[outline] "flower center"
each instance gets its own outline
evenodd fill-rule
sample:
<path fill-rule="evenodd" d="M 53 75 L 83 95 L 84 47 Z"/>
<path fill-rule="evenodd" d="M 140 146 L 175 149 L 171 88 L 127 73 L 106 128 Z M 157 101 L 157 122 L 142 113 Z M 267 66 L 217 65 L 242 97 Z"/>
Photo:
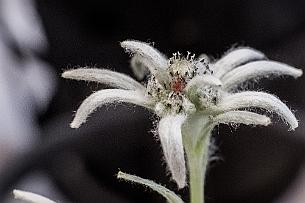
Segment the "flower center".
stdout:
<path fill-rule="evenodd" d="M 191 103 L 185 94 L 184 90 L 188 83 L 191 79 L 198 75 L 212 74 L 207 64 L 203 61 L 199 59 L 195 59 L 195 55 L 191 56 L 189 51 L 186 57 L 182 56 L 179 52 L 173 54 L 173 57 L 170 58 L 168 62 L 168 67 L 166 71 L 168 75 L 168 81 L 164 83 L 159 82 L 157 78 L 153 74 L 147 84 L 147 93 L 159 104 L 158 106 L 162 105 L 164 110 L 165 112 L 179 113 L 187 111 L 187 107 L 186 103 Z M 206 91 L 204 91 L 203 95 L 206 94 Z M 211 94 L 209 89 L 208 94 Z"/>
<path fill-rule="evenodd" d="M 179 78 L 174 78 L 171 82 L 171 89 L 173 92 L 178 93 L 182 92 L 186 85 L 186 83 L 184 79 L 182 78 L 181 78 L 177 77 Z"/>

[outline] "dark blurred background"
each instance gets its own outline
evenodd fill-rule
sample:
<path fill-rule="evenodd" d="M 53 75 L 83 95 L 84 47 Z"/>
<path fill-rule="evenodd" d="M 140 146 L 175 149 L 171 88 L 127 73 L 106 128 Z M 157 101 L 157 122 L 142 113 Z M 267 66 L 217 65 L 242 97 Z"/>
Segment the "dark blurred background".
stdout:
<path fill-rule="evenodd" d="M 101 108 L 78 130 L 70 129 L 69 124 L 73 117 L 73 113 L 90 93 L 104 87 L 99 85 L 61 79 L 60 75 L 65 69 L 87 66 L 112 69 L 124 73 L 131 74 L 128 55 L 119 47 L 119 42 L 128 39 L 135 39 L 147 42 L 154 42 L 156 48 L 167 55 L 177 51 L 190 51 L 198 54 L 205 53 L 217 59 L 227 50 L 235 46 L 250 46 L 262 51 L 271 59 L 287 63 L 298 68 L 305 68 L 305 0 L 272 0 L 264 1 L 256 0 L 165 1 L 108 1 L 96 0 L 78 1 L 56 0 L 0 0 L 0 7 L 2 14 L 0 20 L 0 40 L 3 45 L 0 49 L 0 68 L 4 73 L 0 72 L 6 79 L 0 81 L 2 108 L 0 128 L 1 143 L 0 168 L 0 199 L 9 194 L 12 188 L 25 189 L 43 194 L 61 202 L 109 202 L 113 203 L 134 202 L 165 202 L 162 197 L 139 186 L 116 180 L 115 174 L 120 170 L 156 181 L 179 193 L 188 202 L 188 187 L 178 191 L 174 183 L 170 181 L 163 158 L 159 142 L 152 134 L 154 115 L 141 108 L 123 105 L 108 106 Z M 278 96 L 292 108 L 300 122 L 300 127 L 294 132 L 290 132 L 277 117 L 273 118 L 274 124 L 266 128 L 241 126 L 237 129 L 220 125 L 214 132 L 214 141 L 218 148 L 215 155 L 220 158 L 210 163 L 205 187 L 206 203 L 230 202 L 239 203 L 305 203 L 305 134 L 305 91 L 305 79 L 279 78 L 271 81 L 262 80 L 260 84 L 254 84 L 253 89 L 265 90 Z M 34 72 L 29 71 L 33 66 L 37 67 Z M 24 77 L 28 77 L 27 82 L 22 82 Z M 11 118 L 10 126 L 5 123 Z M 26 89 L 24 84 L 33 88 Z M 22 23 L 27 18 L 29 23 Z"/>

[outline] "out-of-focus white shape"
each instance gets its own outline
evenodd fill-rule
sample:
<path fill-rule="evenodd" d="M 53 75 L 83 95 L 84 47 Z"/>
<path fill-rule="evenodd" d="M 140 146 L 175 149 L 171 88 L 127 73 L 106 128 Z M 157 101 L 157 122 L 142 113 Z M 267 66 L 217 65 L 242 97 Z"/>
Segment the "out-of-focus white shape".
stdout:
<path fill-rule="evenodd" d="M 34 1 L 30 0 L 0 0 L 0 18 L 2 22 L 8 29 L 11 36 L 18 44 L 21 48 L 37 50 L 40 51 L 47 47 L 47 43 L 41 21 L 34 5 Z"/>
<path fill-rule="evenodd" d="M 36 131 L 33 125 L 33 108 L 31 105 L 32 101 L 31 97 L 28 96 L 29 94 L 27 86 L 23 77 L 22 68 L 20 68 L 17 62 L 10 51 L 1 40 L 1 32 L 0 35 L 0 106 L 0 110 L 1 114 L 0 119 L 0 145 L 8 146 L 6 150 L 1 147 L 1 153 L 5 152 L 9 154 L 16 150 L 21 151 L 28 147 L 33 140 L 33 133 Z M 0 157 L 0 165 L 3 161 Z"/>
<path fill-rule="evenodd" d="M 38 137 L 39 128 L 37 125 L 37 113 L 45 110 L 54 92 L 56 83 L 56 78 L 54 73 L 48 65 L 36 57 L 33 53 L 42 52 L 47 46 L 47 42 L 43 30 L 41 22 L 35 7 L 34 0 L 0 0 L 0 110 L 1 114 L 0 119 L 0 172 L 6 164 L 8 160 L 32 147 Z M 46 180 L 46 176 L 35 173 L 28 179 L 23 180 L 18 187 L 30 191 L 34 191 L 42 194 L 46 194 L 51 197 L 55 197 L 54 187 L 50 187 L 52 181 Z M 20 50 L 22 58 L 18 58 L 9 45 L 15 45 Z M 17 202 L 10 195 L 5 202 L 10 203 Z"/>
<path fill-rule="evenodd" d="M 13 193 L 16 199 L 23 200 L 30 203 L 55 203 L 55 202 L 43 196 L 33 193 L 20 190 L 14 190 Z"/>
<path fill-rule="evenodd" d="M 51 199 L 55 201 L 55 202 L 66 203 L 72 203 L 67 199 L 66 199 L 54 184 L 51 178 L 47 176 L 44 172 L 38 172 L 34 172 L 29 174 L 20 182 L 16 185 L 14 185 L 14 187 L 24 191 L 29 191 L 36 194 L 42 195 Z M 17 200 L 13 198 L 12 193 L 9 193 L 6 197 L 4 202 L 7 203 L 27 203 L 24 201 Z"/>
<path fill-rule="evenodd" d="M 44 111 L 55 89 L 55 75 L 47 64 L 35 57 L 32 53 L 34 51 L 40 51 L 46 46 L 46 42 L 39 18 L 32 0 L 0 0 L 0 19 L 1 23 L 0 36 L 0 109 L 1 115 L 0 119 L 0 170 L 3 162 L 14 154 L 23 151 L 32 145 L 38 130 L 35 120 L 35 113 Z M 23 55 L 22 61 L 16 57 L 8 45 L 6 40 L 11 40 L 17 44 Z"/>
<path fill-rule="evenodd" d="M 288 189 L 275 203 L 304 203 L 305 201 L 305 168 L 303 165 L 303 169 L 299 171 L 302 172 L 296 177 L 294 182 Z"/>
<path fill-rule="evenodd" d="M 10 151 L 16 150 L 20 152 L 32 144 L 36 133 L 37 133 L 37 128 L 34 117 L 36 112 L 40 112 L 44 110 L 48 104 L 49 101 L 55 90 L 55 75 L 47 65 L 33 56 L 25 58 L 23 61 L 18 61 L 7 46 L 3 42 L 1 32 L 0 35 L 0 111 L 2 116 L 0 118 L 0 143 L 6 143 Z"/>
<path fill-rule="evenodd" d="M 147 187 L 157 192 L 162 195 L 166 199 L 168 203 L 184 203 L 182 199 L 180 197 L 170 190 L 161 185 L 154 182 L 150 180 L 141 178 L 137 176 L 124 173 L 124 172 L 119 171 L 118 175 L 117 176 L 118 179 L 122 179 L 134 183 L 142 184 L 142 185 Z"/>
<path fill-rule="evenodd" d="M 56 84 L 56 76 L 54 72 L 48 64 L 41 60 L 35 57 L 28 57 L 26 61 L 24 63 L 24 74 L 23 76 L 26 81 L 27 84 L 30 92 L 34 98 L 37 109 L 39 112 L 43 112 L 45 110 L 51 99 L 55 90 Z"/>

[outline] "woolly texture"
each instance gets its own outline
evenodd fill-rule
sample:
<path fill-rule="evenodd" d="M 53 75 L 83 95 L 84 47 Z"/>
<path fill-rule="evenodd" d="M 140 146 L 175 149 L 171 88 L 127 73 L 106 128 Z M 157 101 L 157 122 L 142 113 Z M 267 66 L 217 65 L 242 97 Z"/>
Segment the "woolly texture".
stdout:
<path fill-rule="evenodd" d="M 233 50 L 229 52 L 219 60 L 214 63 L 213 65 L 216 72 L 215 75 L 216 77 L 220 78 L 225 74 L 235 68 L 239 66 L 247 63 L 252 61 L 261 60 L 266 58 L 264 54 L 254 49 L 247 47 L 243 47 L 245 48 L 240 48 Z"/>
<path fill-rule="evenodd" d="M 185 175 L 186 171 L 185 166 L 184 152 L 182 140 L 181 127 L 185 120 L 187 116 L 183 115 L 170 116 L 166 116 L 161 119 L 159 123 L 158 130 L 161 143 L 164 155 L 169 168 L 172 174 L 172 178 L 177 182 L 179 188 L 183 188 L 186 183 L 186 179 Z"/>
<path fill-rule="evenodd" d="M 167 69 L 167 61 L 162 55 L 160 52 L 150 46 L 149 44 L 137 41 L 132 40 L 129 40 L 121 42 L 121 46 L 126 49 L 126 51 L 130 52 L 134 54 L 137 54 L 138 59 L 142 58 L 141 61 L 145 65 L 149 68 L 152 73 L 154 73 L 157 71 L 163 70 Z"/>
<path fill-rule="evenodd" d="M 299 77 L 302 75 L 302 71 L 286 64 L 281 63 L 272 61 L 255 61 L 257 62 L 252 62 L 241 66 L 229 72 L 225 75 L 224 75 L 222 79 L 223 83 L 223 87 L 225 90 L 229 90 L 237 86 L 246 81 L 253 79 L 258 79 L 262 77 L 277 76 L 283 75 L 287 75 L 291 76 L 295 78 Z"/>
<path fill-rule="evenodd" d="M 143 62 L 143 58 L 140 56 L 136 54 L 131 58 L 130 63 L 130 65 L 133 72 L 137 79 L 140 80 L 144 79 L 145 76 L 149 74 L 149 70 L 145 64 L 145 59 Z"/>
<path fill-rule="evenodd" d="M 177 51 L 170 59 L 166 57 L 153 47 L 146 43 L 137 41 L 128 40 L 121 42 L 121 46 L 128 52 L 132 54 L 131 65 L 138 77 L 142 78 L 149 72 L 148 81 L 143 85 L 127 76 L 107 70 L 89 69 L 82 69 L 70 70 L 63 73 L 63 77 L 80 80 L 95 81 L 121 89 L 113 89 L 101 90 L 88 97 L 81 105 L 77 111 L 71 127 L 78 128 L 97 107 L 111 103 L 126 102 L 142 106 L 155 112 L 160 118 L 160 122 L 158 126 L 158 131 L 166 162 L 173 178 L 180 189 L 186 185 L 186 174 L 184 152 L 185 144 L 210 139 L 202 138 L 198 134 L 209 131 L 212 129 L 203 129 L 217 123 L 240 123 L 248 125 L 270 125 L 270 119 L 266 116 L 251 112 L 251 108 L 260 108 L 278 115 L 290 125 L 290 129 L 295 129 L 298 125 L 297 119 L 286 105 L 273 95 L 263 92 L 249 91 L 234 93 L 240 84 L 249 80 L 276 75 L 286 75 L 294 77 L 302 76 L 302 71 L 282 63 L 267 60 L 263 53 L 248 47 L 233 49 L 218 60 L 212 63 L 206 55 L 197 58 L 188 51 L 186 56 Z M 182 141 L 183 132 L 188 135 L 187 140 Z M 191 146 L 202 146 L 207 144 L 196 143 Z M 186 130 L 186 126 L 193 126 Z"/>
<path fill-rule="evenodd" d="M 141 84 L 130 77 L 124 74 L 119 73 L 112 71 L 104 69 L 86 68 L 80 68 L 78 69 L 74 69 L 66 71 L 61 75 L 63 76 L 61 77 L 70 79 L 79 80 L 89 81 L 101 83 L 114 87 L 130 90 L 145 90 L 145 88 Z"/>
<path fill-rule="evenodd" d="M 267 93 L 261 92 L 245 91 L 247 92 L 242 92 L 230 95 L 226 97 L 219 103 L 217 107 L 218 111 L 224 111 L 224 112 L 238 109 L 243 108 L 261 108 L 266 110 L 277 114 L 285 121 L 290 125 L 290 129 L 293 130 L 298 127 L 298 123 L 297 120 L 293 114 L 287 106 L 277 98 L 276 97 L 272 95 Z"/>
<path fill-rule="evenodd" d="M 261 125 L 266 126 L 270 124 L 271 122 L 270 118 L 269 118 L 266 116 L 251 112 L 245 111 L 231 111 L 224 113 L 217 116 L 213 118 L 212 119 L 215 124 L 221 123 L 226 124 L 234 123 L 238 124 L 253 125 Z"/>
<path fill-rule="evenodd" d="M 79 107 L 73 120 L 71 124 L 70 123 L 71 128 L 79 128 L 82 123 L 86 122 L 87 117 L 95 110 L 99 107 L 106 104 L 113 103 L 118 103 L 123 102 L 135 104 L 141 106 L 148 108 L 150 108 L 149 104 L 150 102 L 138 92 L 136 91 L 127 90 L 115 89 L 107 89 L 105 90 L 101 90 L 96 92 L 92 94 L 85 100 L 83 102 L 80 107 Z"/>

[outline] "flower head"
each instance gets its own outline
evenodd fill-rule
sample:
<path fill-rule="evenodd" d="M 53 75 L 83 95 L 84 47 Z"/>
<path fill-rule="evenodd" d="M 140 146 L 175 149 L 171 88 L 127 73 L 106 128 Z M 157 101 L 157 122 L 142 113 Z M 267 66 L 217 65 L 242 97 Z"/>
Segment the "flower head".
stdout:
<path fill-rule="evenodd" d="M 260 108 L 278 114 L 293 130 L 299 125 L 295 117 L 288 107 L 276 97 L 264 92 L 249 91 L 235 92 L 236 88 L 243 83 L 250 80 L 273 75 L 288 75 L 296 78 L 302 75 L 302 71 L 285 64 L 268 60 L 262 53 L 251 48 L 245 47 L 232 50 L 215 62 L 210 62 L 205 55 L 196 59 L 189 51 L 185 56 L 178 52 L 168 59 L 157 50 L 148 44 L 143 42 L 127 40 L 120 44 L 127 52 L 132 54 L 131 64 L 136 76 L 141 79 L 148 73 L 148 80 L 144 85 L 126 75 L 103 69 L 81 68 L 67 71 L 62 74 L 63 78 L 100 82 L 116 88 L 114 89 L 106 89 L 98 91 L 89 96 L 81 105 L 77 111 L 74 119 L 71 124 L 71 128 L 78 128 L 95 109 L 105 104 L 117 102 L 127 102 L 145 107 L 155 112 L 160 118 L 158 129 L 159 136 L 166 161 L 173 178 L 181 189 L 186 183 L 186 173 L 185 164 L 183 131 L 194 125 L 194 117 L 198 122 L 195 127 L 199 134 L 207 126 L 212 128 L 219 123 L 239 123 L 249 125 L 270 125 L 270 119 L 266 116 L 249 111 L 254 108 Z M 196 118 L 204 118 L 204 124 L 201 120 Z"/>

